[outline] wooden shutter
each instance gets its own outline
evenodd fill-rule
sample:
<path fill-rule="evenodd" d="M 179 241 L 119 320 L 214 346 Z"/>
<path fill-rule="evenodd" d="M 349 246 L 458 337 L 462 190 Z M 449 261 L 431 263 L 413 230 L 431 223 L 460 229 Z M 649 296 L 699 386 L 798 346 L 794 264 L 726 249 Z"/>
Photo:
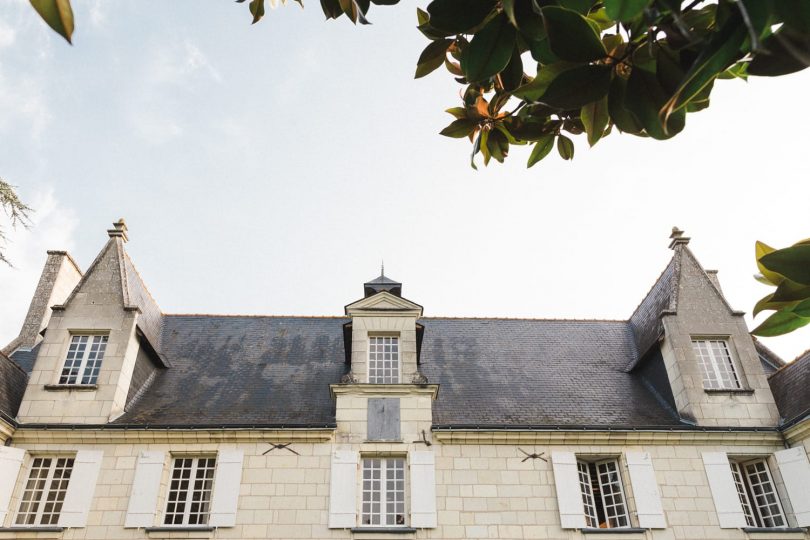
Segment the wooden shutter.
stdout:
<path fill-rule="evenodd" d="M 160 487 L 166 456 L 165 452 L 159 451 L 141 451 L 138 458 L 124 527 L 150 527 L 154 525 Z"/>
<path fill-rule="evenodd" d="M 576 456 L 573 452 L 552 452 L 552 463 L 561 523 L 561 527 L 565 529 L 579 529 L 586 527 L 582 494 L 578 476 Z"/>
<path fill-rule="evenodd" d="M 215 527 L 233 527 L 236 523 L 236 517 L 242 474 L 243 457 L 244 451 L 239 449 L 219 450 L 217 459 L 209 524 Z"/>
<path fill-rule="evenodd" d="M 400 415 L 400 400 L 397 398 L 369 398 L 367 404 L 367 440 L 372 441 L 397 441 L 401 440 Z"/>
<path fill-rule="evenodd" d="M 86 527 L 87 520 L 102 463 L 103 451 L 97 450 L 81 450 L 76 453 L 73 468 L 64 500 L 58 523 L 60 527 Z"/>
<path fill-rule="evenodd" d="M 19 473 L 25 454 L 25 450 L 18 448 L 0 446 L 0 528 L 4 525 L 5 519 L 8 513 L 11 500 L 17 481 Z"/>
<path fill-rule="evenodd" d="M 702 456 L 719 522 L 720 528 L 743 528 L 748 526 L 736 488 L 727 456 L 725 452 L 704 452 Z"/>
<path fill-rule="evenodd" d="M 625 458 L 629 472 L 640 528 L 666 528 L 666 522 L 660 494 L 650 454 L 646 452 L 625 452 Z"/>
<path fill-rule="evenodd" d="M 358 461 L 358 454 L 353 451 L 345 451 L 335 450 L 332 455 L 328 528 L 354 528 L 357 523 L 356 513 L 357 509 L 356 488 L 356 477 Z"/>
<path fill-rule="evenodd" d="M 415 528 L 437 528 L 436 492 L 435 477 L 435 459 L 433 451 L 413 451 L 410 455 L 411 511 L 411 526 Z"/>
<path fill-rule="evenodd" d="M 806 451 L 801 446 L 774 452 L 784 484 L 793 508 L 798 527 L 810 527 L 810 465 Z"/>

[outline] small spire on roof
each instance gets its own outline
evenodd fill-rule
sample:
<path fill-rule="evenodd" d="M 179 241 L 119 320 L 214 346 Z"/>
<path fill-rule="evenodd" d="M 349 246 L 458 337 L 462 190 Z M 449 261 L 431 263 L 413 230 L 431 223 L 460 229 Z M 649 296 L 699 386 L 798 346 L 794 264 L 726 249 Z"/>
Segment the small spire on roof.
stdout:
<path fill-rule="evenodd" d="M 684 231 L 675 226 L 672 230 L 670 237 L 671 241 L 669 247 L 671 249 L 675 249 L 676 246 L 681 245 L 687 245 L 691 239 L 688 237 L 684 237 Z"/>
<path fill-rule="evenodd" d="M 381 262 L 381 276 L 385 277 L 384 276 L 384 259 L 382 259 Z"/>
<path fill-rule="evenodd" d="M 120 218 L 118 221 L 113 223 L 113 229 L 108 229 L 107 231 L 110 238 L 118 237 L 122 238 L 124 242 L 128 241 L 127 228 L 124 218 Z"/>

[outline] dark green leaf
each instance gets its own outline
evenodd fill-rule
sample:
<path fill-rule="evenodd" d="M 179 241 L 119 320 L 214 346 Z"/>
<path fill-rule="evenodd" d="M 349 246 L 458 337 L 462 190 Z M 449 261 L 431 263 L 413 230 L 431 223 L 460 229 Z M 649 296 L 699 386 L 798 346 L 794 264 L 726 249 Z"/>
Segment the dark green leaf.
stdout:
<path fill-rule="evenodd" d="M 772 302 L 790 302 L 801 301 L 807 298 L 810 298 L 810 286 L 799 283 L 789 279 L 784 279 L 777 287 L 772 296 Z"/>
<path fill-rule="evenodd" d="M 264 0 L 251 0 L 249 5 L 249 9 L 253 17 L 252 25 L 260 20 L 265 14 Z"/>
<path fill-rule="evenodd" d="M 573 159 L 574 155 L 574 146 L 573 141 L 569 138 L 563 135 L 558 135 L 557 143 L 557 147 L 559 155 L 565 160 L 569 160 Z"/>
<path fill-rule="evenodd" d="M 577 109 L 591 102 L 607 96 L 609 91 L 612 71 L 609 66 L 601 65 L 584 65 L 563 71 L 552 80 L 538 101 L 553 107 L 566 110 L 571 109 Z"/>
<path fill-rule="evenodd" d="M 638 120 L 625 106 L 625 97 L 627 81 L 621 77 L 615 76 L 611 84 L 608 99 L 608 109 L 611 119 L 616 127 L 623 132 L 639 135 L 643 134 L 643 126 Z"/>
<path fill-rule="evenodd" d="M 434 0 L 427 6 L 427 11 L 430 15 L 430 25 L 434 28 L 454 34 L 466 33 L 482 23 L 495 8 L 498 0 Z"/>
<path fill-rule="evenodd" d="M 454 116 L 455 118 L 460 119 L 467 118 L 467 110 L 463 107 L 452 107 L 444 111 Z"/>
<path fill-rule="evenodd" d="M 791 309 L 790 311 L 799 316 L 802 317 L 810 318 L 810 299 L 801 302 Z"/>
<path fill-rule="evenodd" d="M 502 14 L 490 21 L 490 22 L 474 36 L 469 46 L 463 53 L 461 67 L 467 80 L 471 82 L 482 81 L 491 77 L 503 70 L 509 62 L 515 43 L 515 29 Z"/>
<path fill-rule="evenodd" d="M 415 78 L 420 78 L 428 74 L 436 69 L 443 64 L 446 57 L 447 50 L 454 41 L 450 39 L 442 39 L 430 43 L 423 51 L 418 59 Z"/>
<path fill-rule="evenodd" d="M 755 241 L 755 257 L 759 271 L 769 284 L 777 287 L 785 278 L 780 273 L 773 272 L 764 266 L 760 261 L 761 258 L 766 255 L 775 251 L 774 248 L 760 241 Z"/>
<path fill-rule="evenodd" d="M 545 27 L 549 40 L 551 49 L 555 55 L 564 60 L 575 62 L 591 62 L 605 57 L 606 51 L 597 33 L 584 17 L 575 11 L 555 6 L 546 6 L 542 11 Z"/>
<path fill-rule="evenodd" d="M 555 135 L 549 134 L 542 136 L 535 144 L 528 160 L 527 164 L 527 168 L 531 167 L 536 163 L 540 161 L 547 156 L 553 147 Z"/>
<path fill-rule="evenodd" d="M 608 106 L 608 98 L 606 96 L 601 99 L 590 103 L 582 107 L 580 117 L 588 137 L 589 146 L 595 145 L 602 136 L 606 128 L 609 121 Z"/>
<path fill-rule="evenodd" d="M 516 18 L 515 9 L 515 0 L 502 0 L 502 5 L 504 14 L 506 15 L 511 24 L 517 28 L 518 26 Z"/>
<path fill-rule="evenodd" d="M 399 0 L 371 0 L 372 3 L 376 5 L 395 5 L 399 3 Z"/>
<path fill-rule="evenodd" d="M 748 67 L 748 74 L 760 76 L 780 76 L 796 72 L 804 69 L 810 65 L 810 35 L 794 32 L 787 28 L 782 28 L 767 38 L 763 44 L 763 51 L 756 54 Z"/>
<path fill-rule="evenodd" d="M 810 245 L 795 245 L 790 247 L 774 251 L 759 258 L 759 262 L 767 269 L 776 272 L 797 283 L 810 286 Z"/>
<path fill-rule="evenodd" d="M 649 0 L 603 0 L 607 14 L 611 19 L 626 22 L 630 21 L 640 15 L 649 2 Z"/>
<path fill-rule="evenodd" d="M 772 0 L 775 13 L 786 26 L 801 34 L 810 35 L 810 3 L 806 0 Z"/>
<path fill-rule="evenodd" d="M 429 14 L 425 11 L 420 8 L 417 8 L 417 15 L 418 25 L 422 25 L 428 22 L 430 18 Z"/>
<path fill-rule="evenodd" d="M 31 4 L 44 21 L 56 32 L 64 38 L 70 43 L 72 43 L 72 34 L 74 30 L 74 20 L 71 5 L 69 0 L 30 0 Z"/>
<path fill-rule="evenodd" d="M 777 336 L 786 334 L 804 326 L 810 323 L 810 317 L 801 317 L 791 312 L 782 312 L 780 311 L 773 314 L 750 333 L 758 336 L 767 337 Z"/>
<path fill-rule="evenodd" d="M 558 0 L 558 3 L 563 7 L 577 12 L 583 14 L 587 14 L 592 6 L 593 6 L 594 0 Z"/>
<path fill-rule="evenodd" d="M 624 103 L 624 107 L 630 111 L 644 128 L 646 133 L 653 138 L 661 140 L 670 138 L 678 133 L 683 129 L 685 122 L 685 110 L 681 109 L 672 114 L 667 121 L 666 130 L 658 113 L 667 99 L 667 94 L 660 85 L 655 75 L 640 69 L 633 69 L 626 88 Z"/>
<path fill-rule="evenodd" d="M 461 119 L 458 119 L 454 121 L 440 132 L 441 135 L 453 138 L 463 138 L 468 136 L 473 133 L 477 125 L 477 122 L 470 119 L 465 118 Z"/>
<path fill-rule="evenodd" d="M 475 139 L 473 144 L 473 148 L 471 153 L 470 160 L 471 167 L 475 170 L 478 170 L 474 160 L 476 155 L 481 149 L 481 139 L 485 131 L 481 130 L 478 135 Z"/>
<path fill-rule="evenodd" d="M 320 0 L 322 9 L 327 19 L 336 19 L 342 15 L 343 13 L 342 9 L 338 0 Z"/>
<path fill-rule="evenodd" d="M 499 162 L 502 163 L 507 155 L 509 144 L 505 135 L 500 130 L 494 129 L 496 130 L 490 130 L 487 140 L 487 148 L 491 156 Z"/>
<path fill-rule="evenodd" d="M 501 79 L 504 89 L 508 91 L 512 91 L 520 86 L 522 82 L 524 74 L 523 69 L 523 65 L 519 49 L 515 46 L 511 57 L 505 69 L 501 73 Z"/>

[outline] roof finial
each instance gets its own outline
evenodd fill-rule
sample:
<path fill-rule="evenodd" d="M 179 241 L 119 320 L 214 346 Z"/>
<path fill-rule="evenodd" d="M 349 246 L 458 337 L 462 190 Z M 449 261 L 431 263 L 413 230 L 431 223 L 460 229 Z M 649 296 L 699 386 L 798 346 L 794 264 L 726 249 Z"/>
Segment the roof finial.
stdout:
<path fill-rule="evenodd" d="M 681 245 L 687 245 L 691 239 L 688 237 L 684 237 L 684 231 L 675 226 L 672 230 L 670 237 L 671 241 L 669 247 L 671 249 L 675 249 L 676 246 Z"/>
<path fill-rule="evenodd" d="M 128 241 L 127 228 L 124 218 L 120 218 L 118 221 L 113 223 L 113 229 L 107 230 L 108 234 L 110 238 L 118 237 L 122 238 L 124 242 Z"/>
<path fill-rule="evenodd" d="M 384 259 L 382 259 L 381 262 L 381 276 L 384 276 Z"/>

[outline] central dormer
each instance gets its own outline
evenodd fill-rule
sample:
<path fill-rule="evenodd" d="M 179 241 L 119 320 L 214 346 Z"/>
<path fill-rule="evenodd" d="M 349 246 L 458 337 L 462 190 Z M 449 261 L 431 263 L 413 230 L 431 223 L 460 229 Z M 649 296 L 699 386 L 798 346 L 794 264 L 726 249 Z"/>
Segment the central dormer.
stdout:
<path fill-rule="evenodd" d="M 380 276 L 364 284 L 364 298 L 345 306 L 345 312 L 352 320 L 343 328 L 346 341 L 347 361 L 351 367 L 352 382 L 375 384 L 406 384 L 422 382 L 418 371 L 419 353 L 423 328 L 417 321 L 422 315 L 423 307 L 402 297 L 402 284 L 385 276 L 383 271 Z"/>

